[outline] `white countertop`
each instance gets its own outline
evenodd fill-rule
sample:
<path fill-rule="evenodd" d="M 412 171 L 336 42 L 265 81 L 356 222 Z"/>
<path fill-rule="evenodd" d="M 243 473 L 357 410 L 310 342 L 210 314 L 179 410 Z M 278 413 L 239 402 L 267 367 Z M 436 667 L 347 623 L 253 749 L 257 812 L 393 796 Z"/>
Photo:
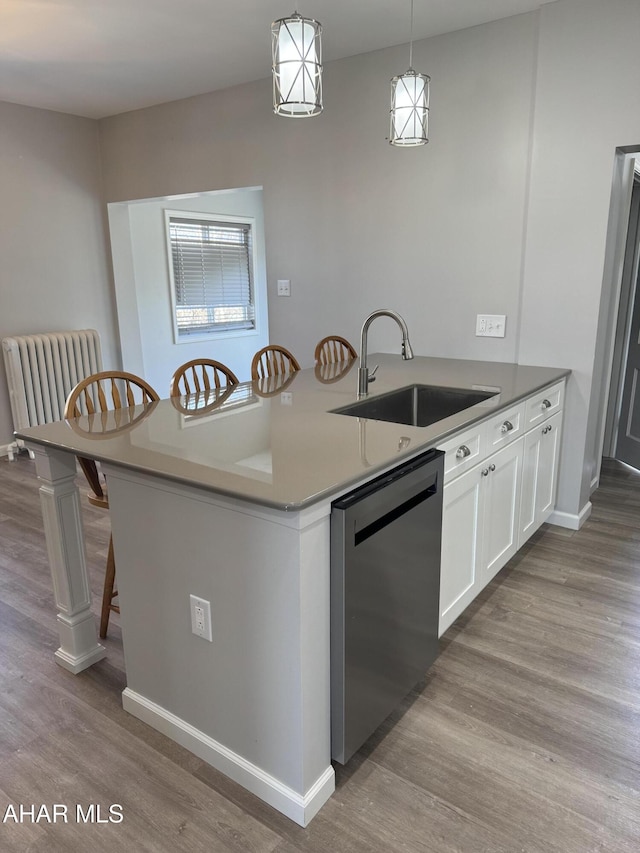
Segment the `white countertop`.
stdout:
<path fill-rule="evenodd" d="M 569 370 L 500 363 L 418 357 L 404 363 L 399 355 L 373 354 L 368 357 L 369 367 L 380 364 L 375 383 L 370 386 L 370 397 L 415 383 L 462 388 L 497 389 L 498 395 L 430 426 L 417 427 L 334 414 L 331 410 L 357 401 L 357 361 L 353 362 L 346 374 L 333 383 L 313 368 L 297 372 L 282 387 L 266 388 L 257 383 L 244 383 L 209 401 L 202 411 L 189 413 L 197 398 L 166 399 L 152 405 L 146 412 L 140 407 L 91 418 L 86 417 L 20 430 L 15 436 L 31 443 L 48 446 L 283 510 L 296 510 L 338 493 L 423 450 L 439 445 L 447 436 L 568 375 Z"/>

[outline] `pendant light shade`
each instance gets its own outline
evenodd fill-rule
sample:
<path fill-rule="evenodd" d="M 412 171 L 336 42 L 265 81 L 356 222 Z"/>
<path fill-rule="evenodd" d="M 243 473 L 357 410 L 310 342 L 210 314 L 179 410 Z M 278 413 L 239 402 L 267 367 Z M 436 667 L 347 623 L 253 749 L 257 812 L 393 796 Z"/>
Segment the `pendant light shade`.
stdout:
<path fill-rule="evenodd" d="M 410 68 L 407 72 L 391 79 L 390 144 L 397 146 L 414 146 L 426 144 L 428 139 L 429 90 L 430 78 L 426 75 L 417 72 Z"/>
<path fill-rule="evenodd" d="M 275 114 L 292 117 L 304 117 L 318 115 L 323 110 L 322 99 L 321 24 L 315 20 L 304 18 L 295 11 L 290 17 L 279 19 L 272 24 L 273 107 Z"/>
<path fill-rule="evenodd" d="M 391 79 L 391 89 L 390 130 L 389 143 L 395 146 L 414 146 L 423 145 L 428 142 L 428 124 L 430 85 L 430 77 L 415 71 L 412 66 L 413 60 L 413 0 L 411 0 L 411 22 L 409 68 L 405 73 Z"/>

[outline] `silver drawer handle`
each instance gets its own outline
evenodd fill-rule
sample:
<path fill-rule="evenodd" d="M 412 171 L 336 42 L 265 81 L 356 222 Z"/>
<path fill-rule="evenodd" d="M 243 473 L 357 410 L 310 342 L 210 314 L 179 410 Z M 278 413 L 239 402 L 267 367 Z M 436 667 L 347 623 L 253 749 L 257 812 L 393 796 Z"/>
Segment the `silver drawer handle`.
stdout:
<path fill-rule="evenodd" d="M 545 410 L 551 408 L 551 403 L 548 399 L 544 399 L 541 404 L 541 407 Z"/>
<path fill-rule="evenodd" d="M 463 459 L 470 456 L 471 452 L 469 448 L 465 445 L 461 445 L 457 450 L 455 455 L 457 459 Z"/>
<path fill-rule="evenodd" d="M 491 472 L 495 471 L 496 467 L 495 464 L 492 463 L 489 467 L 489 469 Z"/>
<path fill-rule="evenodd" d="M 486 468 L 481 471 L 481 475 L 484 477 L 488 476 L 489 472 L 489 468 Z"/>
<path fill-rule="evenodd" d="M 510 421 L 506 420 L 501 426 L 500 430 L 502 434 L 506 434 L 512 430 L 514 429 L 513 425 Z"/>

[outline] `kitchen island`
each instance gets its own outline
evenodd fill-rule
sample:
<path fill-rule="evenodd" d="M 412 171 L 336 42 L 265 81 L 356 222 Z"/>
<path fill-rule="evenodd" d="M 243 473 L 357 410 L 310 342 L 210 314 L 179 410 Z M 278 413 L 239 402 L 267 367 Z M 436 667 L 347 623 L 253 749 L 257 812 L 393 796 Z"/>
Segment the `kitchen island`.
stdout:
<path fill-rule="evenodd" d="M 306 825 L 335 789 L 330 745 L 329 522 L 332 499 L 425 450 L 451 441 L 456 435 L 565 378 L 568 370 L 419 357 L 404 363 L 395 354 L 369 357 L 381 366 L 371 396 L 416 383 L 492 391 L 493 397 L 425 428 L 357 418 L 331 412 L 356 400 L 356 363 L 343 376 L 333 369 L 301 371 L 281 385 L 242 384 L 218 397 L 168 400 L 117 415 L 50 424 L 18 433 L 36 456 L 61 643 L 55 659 L 72 672 L 79 672 L 107 653 L 97 640 L 86 574 L 79 493 L 75 484 L 75 454 L 98 459 L 108 479 L 127 681 L 122 703 L 126 709 L 169 736 L 302 825 Z M 191 633 L 190 595 L 211 603 L 211 642 Z"/>

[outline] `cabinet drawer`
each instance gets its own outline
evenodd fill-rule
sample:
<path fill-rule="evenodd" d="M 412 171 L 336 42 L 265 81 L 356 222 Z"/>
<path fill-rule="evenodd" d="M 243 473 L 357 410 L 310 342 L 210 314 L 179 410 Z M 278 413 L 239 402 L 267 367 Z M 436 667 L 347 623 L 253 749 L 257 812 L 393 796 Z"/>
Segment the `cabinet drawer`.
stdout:
<path fill-rule="evenodd" d="M 526 410 L 525 417 L 527 430 L 551 416 L 562 409 L 564 397 L 565 382 L 562 381 L 534 395 L 526 401 Z"/>
<path fill-rule="evenodd" d="M 499 414 L 487 421 L 487 453 L 493 452 L 510 443 L 524 433 L 525 411 L 525 403 L 521 402 L 508 409 L 504 410 Z"/>
<path fill-rule="evenodd" d="M 445 452 L 444 464 L 444 479 L 445 483 L 450 481 L 476 464 L 486 455 L 485 442 L 485 423 L 480 423 L 465 431 L 457 434 L 441 444 L 438 449 Z"/>

